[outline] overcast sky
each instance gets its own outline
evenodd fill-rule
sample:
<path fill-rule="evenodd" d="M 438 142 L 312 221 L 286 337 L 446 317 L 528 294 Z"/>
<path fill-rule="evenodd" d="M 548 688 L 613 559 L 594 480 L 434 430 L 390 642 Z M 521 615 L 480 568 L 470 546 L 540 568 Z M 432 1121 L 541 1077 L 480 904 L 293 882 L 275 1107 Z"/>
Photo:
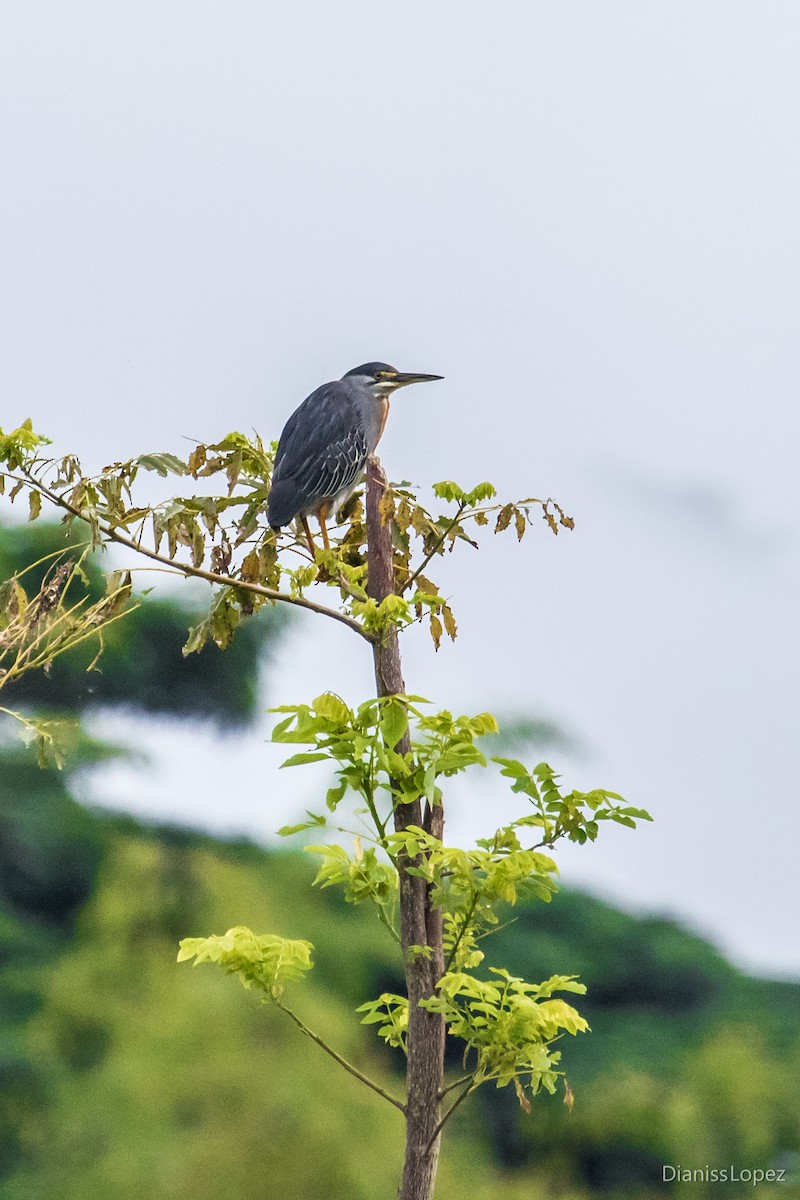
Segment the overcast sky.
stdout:
<path fill-rule="evenodd" d="M 607 831 L 597 845 L 563 854 L 564 878 L 630 907 L 676 914 L 753 969 L 800 974 L 798 839 L 798 335 L 800 331 L 800 8 L 793 0 L 626 2 L 309 2 L 0 2 L 0 424 L 8 428 L 30 414 L 61 451 L 77 449 L 92 466 L 152 448 L 183 450 L 186 436 L 211 439 L 237 426 L 272 438 L 309 390 L 368 358 L 447 376 L 444 383 L 399 394 L 380 452 L 393 478 L 495 480 L 505 495 L 555 495 L 576 519 L 575 533 L 553 538 L 542 525 L 518 550 L 509 540 L 449 563 L 444 574 L 462 632 L 436 656 L 423 638 L 409 637 L 405 672 L 410 689 L 462 709 L 524 710 L 560 722 L 581 750 L 549 754 L 572 786 L 606 785 L 652 810 L 657 822 L 639 832 Z M 258 736 L 229 741 L 141 722 L 121 733 L 144 737 L 156 757 L 153 773 L 113 770 L 92 784 L 93 796 L 147 812 L 264 837 L 310 796 L 313 778 L 277 776 L 278 751 Z M 370 660 L 346 629 L 299 619 L 267 687 L 272 703 L 307 699 L 329 686 L 356 701 L 371 689 Z M 456 795 L 447 827 L 454 840 L 482 834 L 515 810 L 490 783 Z"/>

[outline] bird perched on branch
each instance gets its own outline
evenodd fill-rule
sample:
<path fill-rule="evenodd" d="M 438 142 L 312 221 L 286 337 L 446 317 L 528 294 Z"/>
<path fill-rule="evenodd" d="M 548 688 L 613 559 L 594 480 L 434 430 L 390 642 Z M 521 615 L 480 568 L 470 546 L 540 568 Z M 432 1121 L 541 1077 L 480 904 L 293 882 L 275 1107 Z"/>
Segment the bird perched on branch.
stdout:
<path fill-rule="evenodd" d="M 438 375 L 399 372 L 386 363 L 372 362 L 353 368 L 339 380 L 324 384 L 307 397 L 287 421 L 279 441 L 268 502 L 267 520 L 271 528 L 278 529 L 299 518 L 313 556 L 315 548 L 308 522 L 310 515 L 318 517 L 325 550 L 330 549 L 326 521 L 347 502 L 363 478 L 368 458 L 374 451 L 383 432 L 389 410 L 389 398 L 396 389 L 412 384 L 440 379 Z"/>

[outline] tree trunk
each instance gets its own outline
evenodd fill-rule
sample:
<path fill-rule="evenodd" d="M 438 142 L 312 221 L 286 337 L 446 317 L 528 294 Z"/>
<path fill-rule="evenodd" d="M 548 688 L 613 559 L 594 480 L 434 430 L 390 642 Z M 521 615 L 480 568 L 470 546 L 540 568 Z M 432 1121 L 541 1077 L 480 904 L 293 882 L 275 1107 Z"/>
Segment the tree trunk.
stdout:
<path fill-rule="evenodd" d="M 440 1146 L 440 1135 L 434 1135 L 440 1121 L 445 1032 L 443 1017 L 419 1007 L 419 1000 L 434 995 L 435 985 L 444 971 L 441 912 L 430 907 L 429 887 L 422 878 L 407 874 L 402 858 L 399 863 L 401 936 L 409 1004 L 407 1086 L 406 1145 L 400 1200 L 432 1200 Z M 368 551 L 368 594 L 379 602 L 395 591 L 391 527 L 382 523 L 378 506 L 388 484 L 378 458 L 370 458 L 367 470 L 366 518 Z M 373 648 L 377 693 L 380 697 L 405 693 L 397 629 L 391 628 Z M 401 831 L 411 825 L 422 826 L 440 839 L 443 831 L 443 809 L 426 805 L 424 813 L 421 798 L 412 803 L 397 805 L 394 815 L 395 830 Z M 411 751 L 408 731 L 395 749 L 401 754 Z M 409 953 L 410 946 L 430 946 L 430 955 Z"/>

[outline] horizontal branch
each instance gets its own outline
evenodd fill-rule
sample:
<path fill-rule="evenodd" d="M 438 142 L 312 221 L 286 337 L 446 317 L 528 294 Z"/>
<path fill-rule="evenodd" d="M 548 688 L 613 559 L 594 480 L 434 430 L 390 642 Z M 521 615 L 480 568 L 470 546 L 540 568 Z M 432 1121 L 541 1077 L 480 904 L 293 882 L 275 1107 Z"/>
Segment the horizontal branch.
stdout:
<path fill-rule="evenodd" d="M 94 522 L 104 537 L 179 574 L 200 579 L 223 586 L 240 589 L 276 602 L 287 603 L 328 617 L 345 625 L 367 641 L 372 642 L 372 636 L 353 618 L 338 610 L 303 597 L 296 597 L 253 582 L 239 580 L 188 564 L 178 562 L 153 550 L 148 549 L 101 520 Z M 51 503 L 91 526 L 93 522 L 65 499 L 34 478 L 27 476 L 23 478 L 8 473 L 7 478 L 17 481 L 45 496 Z"/>

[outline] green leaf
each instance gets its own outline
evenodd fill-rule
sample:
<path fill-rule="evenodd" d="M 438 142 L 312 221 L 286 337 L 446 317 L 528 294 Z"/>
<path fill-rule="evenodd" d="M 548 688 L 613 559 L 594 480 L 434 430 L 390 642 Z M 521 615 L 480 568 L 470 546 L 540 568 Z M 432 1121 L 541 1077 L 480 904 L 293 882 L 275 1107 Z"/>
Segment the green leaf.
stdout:
<path fill-rule="evenodd" d="M 347 790 L 347 780 L 341 780 L 339 784 L 335 785 L 329 789 L 326 795 L 326 805 L 330 811 L 334 811 L 344 796 Z"/>
<path fill-rule="evenodd" d="M 194 958 L 196 966 L 206 962 L 217 963 L 228 973 L 237 975 L 245 988 L 255 988 L 264 993 L 267 999 L 278 1000 L 288 983 L 300 981 L 312 966 L 311 955 L 313 947 L 309 941 L 288 939 L 273 935 L 256 935 L 246 927 L 237 926 L 228 930 L 225 935 L 214 935 L 204 938 L 188 938 L 181 941 L 178 956 L 178 963 Z"/>
<path fill-rule="evenodd" d="M 404 997 L 384 992 L 377 1000 L 368 1002 L 360 1006 L 355 1011 L 368 1014 L 362 1018 L 362 1024 L 379 1024 L 378 1034 L 386 1043 L 406 1051 L 406 1044 L 408 1024 L 408 1000 Z"/>
<path fill-rule="evenodd" d="M 219 442 L 211 446 L 211 449 L 218 451 L 246 449 L 251 447 L 250 439 L 242 433 L 237 431 L 231 431 Z"/>
<path fill-rule="evenodd" d="M 193 653 L 198 653 L 202 650 L 208 639 L 210 631 L 208 619 L 204 619 L 194 626 L 189 629 L 187 640 L 182 649 L 182 656 L 186 657 Z"/>
<path fill-rule="evenodd" d="M 11 470 L 15 470 L 27 463 L 39 445 L 50 443 L 50 439 L 35 433 L 29 417 L 16 429 L 6 435 L 0 427 L 0 463 L 6 463 Z"/>
<path fill-rule="evenodd" d="M 503 767 L 501 774 L 513 778 L 525 778 L 529 776 L 529 771 L 520 761 L 501 757 L 492 757 L 491 761 L 495 762 Z"/>
<path fill-rule="evenodd" d="M 176 456 L 170 453 L 162 452 L 156 452 L 140 456 L 135 460 L 136 464 L 146 470 L 156 472 L 163 477 L 172 474 L 182 476 L 187 473 L 186 465 Z"/>
<path fill-rule="evenodd" d="M 381 732 L 388 747 L 393 750 L 405 735 L 408 729 L 408 718 L 405 706 L 401 701 L 395 698 L 390 698 L 382 705 L 380 721 Z"/>
<path fill-rule="evenodd" d="M 319 761 L 329 758 L 327 754 L 320 752 L 304 752 L 295 754 L 286 760 L 281 764 L 281 768 L 285 768 Z"/>
<path fill-rule="evenodd" d="M 485 712 L 470 718 L 470 726 L 476 736 L 496 735 L 499 731 L 498 723 L 495 717 L 491 713 Z"/>
<path fill-rule="evenodd" d="M 312 707 L 317 714 L 337 725 L 349 725 L 352 720 L 352 713 L 341 697 L 331 692 L 325 692 L 313 700 Z"/>
<path fill-rule="evenodd" d="M 458 485 L 452 481 L 443 481 L 433 484 L 433 492 L 436 497 L 448 501 L 454 501 L 463 502 L 465 498 L 464 490 Z"/>
<path fill-rule="evenodd" d="M 468 506 L 472 506 L 478 503 L 494 498 L 497 494 L 494 485 L 487 481 L 484 481 L 476 486 L 467 493 L 465 499 Z"/>
<path fill-rule="evenodd" d="M 308 815 L 310 819 L 302 823 L 290 826 L 283 826 L 278 831 L 278 836 L 285 837 L 290 836 L 309 829 L 321 826 L 325 826 L 327 822 L 324 815 L 316 815 L 309 812 Z"/>

